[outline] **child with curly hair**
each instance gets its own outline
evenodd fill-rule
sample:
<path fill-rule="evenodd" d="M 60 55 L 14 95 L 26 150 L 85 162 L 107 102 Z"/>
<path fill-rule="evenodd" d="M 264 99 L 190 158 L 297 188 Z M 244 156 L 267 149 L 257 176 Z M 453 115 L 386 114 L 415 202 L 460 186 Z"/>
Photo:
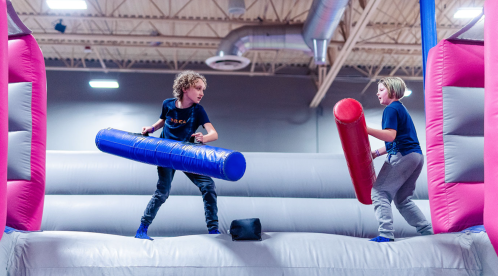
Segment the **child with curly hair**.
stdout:
<path fill-rule="evenodd" d="M 193 71 L 184 71 L 176 76 L 173 86 L 173 94 L 174 98 L 167 99 L 163 101 L 162 110 L 159 120 L 151 126 L 142 128 L 142 134 L 152 133 L 158 129 L 163 128 L 160 138 L 170 139 L 180 141 L 188 141 L 192 139 L 200 143 L 206 143 L 214 141 L 218 139 L 218 135 L 215 129 L 211 123 L 204 109 L 199 103 L 203 97 L 207 84 L 205 77 Z M 154 219 L 160 207 L 166 200 L 169 196 L 172 181 L 175 173 L 175 169 L 157 166 L 158 176 L 157 188 L 147 206 L 141 219 L 141 224 L 136 233 L 135 238 L 154 240 L 147 235 L 148 228 Z M 184 172 L 187 177 L 198 187 L 202 194 L 204 205 L 206 222 L 209 234 L 220 234 L 218 228 L 217 205 L 217 196 L 214 182 L 211 177 L 190 173 Z M 203 126 L 207 132 L 206 136 L 201 132 L 195 132 L 199 126 Z"/>

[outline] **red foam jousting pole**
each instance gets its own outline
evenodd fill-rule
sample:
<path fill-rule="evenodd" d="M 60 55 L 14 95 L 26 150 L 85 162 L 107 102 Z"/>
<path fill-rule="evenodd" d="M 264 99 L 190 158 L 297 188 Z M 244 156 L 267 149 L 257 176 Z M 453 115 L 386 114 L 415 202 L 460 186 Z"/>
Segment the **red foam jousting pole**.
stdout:
<path fill-rule="evenodd" d="M 363 109 L 360 103 L 353 99 L 348 98 L 340 101 L 334 106 L 334 115 L 351 178 L 354 186 L 356 195 L 359 201 L 363 204 L 372 204 L 371 197 L 371 190 L 376 178 L 367 131 Z"/>

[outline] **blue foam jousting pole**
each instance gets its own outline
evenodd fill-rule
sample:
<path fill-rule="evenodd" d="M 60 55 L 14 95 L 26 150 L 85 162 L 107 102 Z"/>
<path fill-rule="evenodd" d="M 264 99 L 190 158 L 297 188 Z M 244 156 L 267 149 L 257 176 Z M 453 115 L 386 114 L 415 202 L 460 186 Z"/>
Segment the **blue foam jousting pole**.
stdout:
<path fill-rule="evenodd" d="M 221 148 L 166 139 L 144 136 L 140 134 L 127 132 L 110 128 L 99 130 L 95 141 L 98 149 L 104 152 L 137 161 L 153 165 L 172 168 L 178 170 L 212 177 L 232 181 L 237 181 L 244 175 L 246 167 L 245 157 L 239 152 Z"/>
<path fill-rule="evenodd" d="M 422 43 L 423 65 L 423 70 L 424 88 L 425 90 L 426 69 L 427 61 L 429 50 L 437 44 L 436 18 L 435 13 L 435 0 L 419 0 L 420 8 L 421 31 Z"/>

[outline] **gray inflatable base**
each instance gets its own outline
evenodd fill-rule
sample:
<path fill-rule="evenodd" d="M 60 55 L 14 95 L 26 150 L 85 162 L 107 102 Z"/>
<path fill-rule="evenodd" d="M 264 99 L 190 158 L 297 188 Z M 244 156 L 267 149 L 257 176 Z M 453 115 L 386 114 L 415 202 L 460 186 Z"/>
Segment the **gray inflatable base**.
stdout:
<path fill-rule="evenodd" d="M 487 233 L 453 233 L 400 239 L 392 243 L 376 243 L 360 238 L 328 234 L 310 233 L 264 233 L 262 241 L 252 241 L 234 242 L 229 235 L 197 235 L 166 238 L 158 238 L 153 241 L 135 239 L 131 237 L 83 232 L 55 231 L 4 234 L 0 244 L 0 275 L 74 275 L 200 275 L 259 275 L 383 275 L 498 275 L 498 258 L 491 245 Z"/>

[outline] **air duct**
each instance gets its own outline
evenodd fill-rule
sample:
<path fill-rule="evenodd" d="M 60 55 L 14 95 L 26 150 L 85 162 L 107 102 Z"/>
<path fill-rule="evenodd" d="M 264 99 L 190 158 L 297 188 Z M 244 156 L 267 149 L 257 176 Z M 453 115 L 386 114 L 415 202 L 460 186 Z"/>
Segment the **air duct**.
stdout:
<path fill-rule="evenodd" d="M 241 15 L 245 13 L 246 11 L 245 4 L 244 0 L 229 0 L 228 3 L 228 13 L 231 15 Z"/>
<path fill-rule="evenodd" d="M 329 42 L 333 35 L 335 30 L 341 19 L 346 7 L 348 0 L 323 0 L 319 1 L 315 0 L 312 4 L 303 28 L 303 37 L 306 44 L 309 48 L 313 50 L 315 64 L 326 64 L 326 52 Z"/>
<path fill-rule="evenodd" d="M 206 60 L 206 64 L 215 69 L 222 70 L 235 70 L 245 68 L 250 62 L 250 60 L 242 56 L 246 51 L 254 49 L 263 49 L 267 50 L 278 49 L 291 49 L 304 51 L 312 53 L 305 43 L 302 34 L 303 24 L 298 25 L 283 25 L 261 26 L 245 26 L 232 31 L 226 37 L 222 39 L 218 47 L 217 55 Z"/>
<path fill-rule="evenodd" d="M 246 67 L 250 62 L 250 60 L 242 56 L 246 51 L 257 49 L 261 50 L 284 49 L 300 50 L 314 56 L 316 64 L 326 64 L 326 51 L 329 42 L 341 18 L 347 4 L 349 0 L 314 0 L 307 17 L 305 24 L 288 25 L 254 26 L 245 26 L 231 31 L 219 44 L 216 56 L 206 59 L 206 64 L 212 68 L 220 70 L 237 70 Z"/>

